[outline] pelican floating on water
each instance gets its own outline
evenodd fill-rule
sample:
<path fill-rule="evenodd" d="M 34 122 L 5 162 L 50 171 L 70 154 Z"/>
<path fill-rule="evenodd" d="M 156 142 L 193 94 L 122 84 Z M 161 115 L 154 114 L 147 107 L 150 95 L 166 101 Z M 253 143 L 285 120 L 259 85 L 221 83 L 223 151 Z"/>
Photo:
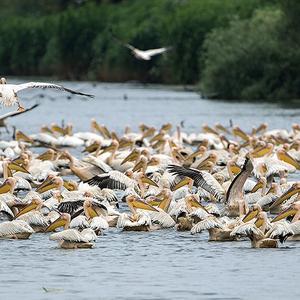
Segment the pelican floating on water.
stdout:
<path fill-rule="evenodd" d="M 124 134 L 116 133 L 93 119 L 91 126 L 97 133 L 77 132 L 72 124 L 56 124 L 44 125 L 39 134 L 26 134 L 23 130 L 15 130 L 13 141 L 0 141 L 0 174 L 3 178 L 0 187 L 0 238 L 25 239 L 36 232 L 51 232 L 63 227 L 63 231 L 51 234 L 50 239 L 59 241 L 61 248 L 93 248 L 95 239 L 103 234 L 109 236 L 114 227 L 127 231 L 138 231 L 167 230 L 190 231 L 192 235 L 208 230 L 210 241 L 235 241 L 242 237 L 249 237 L 252 248 L 277 247 L 286 240 L 299 240 L 300 182 L 289 180 L 290 173 L 296 180 L 300 167 L 300 125 L 294 125 L 291 132 L 266 132 L 266 125 L 262 124 L 251 131 L 245 131 L 237 126 L 231 129 L 218 123 L 214 128 L 204 123 L 201 134 L 187 134 L 180 128 L 172 133 L 172 125 L 168 123 L 156 128 L 141 123 L 136 133 L 127 128 Z M 68 154 L 62 147 L 73 147 Z M 271 213 L 279 213 L 274 219 L 270 219 Z"/>

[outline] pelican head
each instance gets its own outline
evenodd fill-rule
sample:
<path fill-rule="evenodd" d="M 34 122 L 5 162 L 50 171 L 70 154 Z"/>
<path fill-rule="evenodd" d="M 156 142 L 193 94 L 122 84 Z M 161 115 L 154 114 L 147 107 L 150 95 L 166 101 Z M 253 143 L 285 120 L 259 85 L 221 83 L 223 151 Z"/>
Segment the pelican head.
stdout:
<path fill-rule="evenodd" d="M 262 229 L 263 233 L 267 222 L 267 213 L 263 211 L 260 211 L 257 216 L 255 223 L 254 223 L 257 228 L 263 228 L 264 226 L 264 229 Z"/>
<path fill-rule="evenodd" d="M 40 131 L 40 132 L 45 133 L 52 135 L 54 133 L 52 131 L 48 126 L 44 124 L 44 125 L 41 126 Z"/>
<path fill-rule="evenodd" d="M 64 227 L 66 229 L 68 228 L 71 220 L 71 216 L 67 213 L 62 213 L 57 219 L 46 228 L 45 232 L 51 232 L 60 227 Z"/>
<path fill-rule="evenodd" d="M 137 179 L 139 180 L 144 184 L 148 184 L 153 186 L 158 187 L 158 184 L 151 179 L 145 175 L 143 174 L 145 173 L 140 172 L 139 174 L 138 172 Z"/>
<path fill-rule="evenodd" d="M 283 194 L 278 198 L 276 200 L 270 207 L 270 209 L 271 209 L 278 206 L 284 202 L 284 201 L 288 199 L 294 195 L 298 193 L 300 193 L 300 182 L 296 182 L 298 183 L 294 183 L 292 186 L 288 191 Z"/>
<path fill-rule="evenodd" d="M 48 178 L 35 190 L 39 193 L 43 193 L 51 189 L 58 189 L 62 188 L 62 187 L 64 183 L 63 179 L 57 176 L 48 176 Z"/>
<path fill-rule="evenodd" d="M 254 193 L 260 189 L 262 189 L 265 184 L 266 186 L 267 181 L 266 177 L 262 176 L 252 189 L 251 192 L 252 193 Z"/>
<path fill-rule="evenodd" d="M 127 162 L 131 162 L 135 161 L 139 158 L 140 154 L 140 150 L 136 149 L 133 149 L 131 153 L 126 157 L 125 157 L 121 163 L 121 165 L 125 164 Z"/>
<path fill-rule="evenodd" d="M 11 170 L 12 170 L 24 173 L 30 174 L 28 170 L 22 166 L 14 162 L 9 162 L 8 164 L 7 162 L 7 167 Z M 24 161 L 25 165 L 27 163 L 28 165 L 28 159 L 25 159 Z"/>
<path fill-rule="evenodd" d="M 39 209 L 42 205 L 43 203 L 41 199 L 35 198 L 21 210 L 19 212 L 16 216 L 17 219 L 20 216 L 33 210 L 35 210 Z"/>
<path fill-rule="evenodd" d="M 128 147 L 131 148 L 134 146 L 134 141 L 133 141 L 129 139 L 122 138 L 119 143 L 119 145 L 118 149 L 123 149 Z M 115 137 L 117 137 L 116 134 Z M 112 134 L 113 136 L 113 131 Z"/>
<path fill-rule="evenodd" d="M 141 155 L 145 156 L 146 158 L 150 159 L 150 153 L 149 149 L 146 148 L 141 151 Z"/>
<path fill-rule="evenodd" d="M 107 207 L 102 204 L 93 202 L 92 198 L 85 200 L 83 206 L 85 214 L 88 219 L 91 219 L 98 216 L 106 216 L 108 213 Z"/>
<path fill-rule="evenodd" d="M 99 141 L 95 141 L 93 142 L 88 146 L 87 146 L 81 151 L 84 152 L 92 153 L 94 152 L 98 150 L 98 148 L 99 150 L 101 146 L 101 142 Z"/>
<path fill-rule="evenodd" d="M 254 218 L 258 216 L 258 215 L 262 210 L 262 209 L 259 204 L 254 204 L 249 210 L 249 212 L 244 216 L 245 217 L 241 220 L 245 223 L 250 221 Z"/>
<path fill-rule="evenodd" d="M 140 123 L 139 126 L 139 130 L 142 132 L 146 131 L 149 127 L 145 124 L 144 123 Z"/>
<path fill-rule="evenodd" d="M 278 149 L 276 153 L 279 160 L 281 160 L 293 166 L 297 169 L 299 170 L 300 168 L 300 164 L 293 158 L 283 149 Z"/>
<path fill-rule="evenodd" d="M 136 212 L 135 208 L 136 209 L 140 209 L 154 211 L 158 211 L 156 208 L 150 205 L 145 202 L 138 199 L 137 197 L 133 195 L 130 195 L 126 197 L 126 202 L 131 211 L 135 214 Z"/>
<path fill-rule="evenodd" d="M 48 160 L 53 161 L 55 157 L 56 151 L 53 150 L 53 149 L 49 149 L 47 150 L 43 153 L 39 155 L 36 159 L 38 159 L 44 161 Z"/>
<path fill-rule="evenodd" d="M 29 143 L 33 143 L 34 142 L 33 139 L 21 131 L 20 130 L 16 130 L 15 135 L 17 141 L 21 141 Z"/>
<path fill-rule="evenodd" d="M 108 152 L 114 152 L 118 150 L 119 146 L 119 142 L 117 140 L 113 140 L 110 145 L 110 146 L 107 147 L 103 149 L 101 154 Z"/>
<path fill-rule="evenodd" d="M 164 139 L 165 135 L 165 131 L 163 130 L 160 131 L 160 132 L 155 135 L 155 136 L 150 139 L 150 143 L 159 142 L 157 141 L 162 141 Z"/>
<path fill-rule="evenodd" d="M 151 127 L 146 130 L 142 131 L 143 133 L 142 138 L 145 138 L 153 136 L 155 134 L 156 130 L 154 127 Z"/>
<path fill-rule="evenodd" d="M 291 216 L 295 216 L 300 210 L 300 201 L 296 201 L 298 202 L 294 202 L 290 207 L 283 211 L 277 216 L 273 219 L 272 218 L 271 223 L 273 223 L 288 217 Z"/>
<path fill-rule="evenodd" d="M 161 128 L 161 130 L 165 131 L 166 132 L 170 131 L 172 128 L 172 124 L 170 123 L 165 123 L 167 124 L 163 124 Z"/>
<path fill-rule="evenodd" d="M 261 132 L 262 132 L 266 131 L 268 127 L 268 123 L 261 123 L 259 127 L 256 129 L 256 133 Z"/>
<path fill-rule="evenodd" d="M 148 159 L 144 156 L 141 156 L 140 160 L 136 163 L 132 170 L 134 172 L 138 172 L 136 171 L 143 170 L 144 172 L 146 171 Z"/>
<path fill-rule="evenodd" d="M 242 131 L 240 127 L 236 126 L 232 129 L 232 131 L 233 135 L 237 136 L 244 140 L 244 141 L 248 141 L 249 139 L 249 137 L 243 130 Z"/>
<path fill-rule="evenodd" d="M 261 156 L 270 155 L 268 154 L 272 153 L 274 146 L 272 143 L 263 143 L 260 145 L 259 146 L 257 142 L 257 144 L 256 148 L 250 151 L 251 156 L 254 158 L 263 157 Z"/>
<path fill-rule="evenodd" d="M 88 219 L 92 219 L 94 217 L 100 216 L 99 215 L 95 209 L 94 208 L 92 204 L 92 200 L 88 199 L 87 198 L 84 202 L 83 206 L 85 214 L 86 215 Z"/>
<path fill-rule="evenodd" d="M 8 192 L 12 193 L 14 191 L 16 184 L 16 179 L 12 177 L 8 177 L 0 187 L 0 194 L 8 193 Z"/>
<path fill-rule="evenodd" d="M 189 178 L 190 177 L 185 177 L 184 179 L 179 182 L 174 186 L 171 189 L 173 192 L 182 187 L 186 185 L 188 185 L 190 189 L 191 188 L 192 188 L 194 182 L 193 179 Z"/>
<path fill-rule="evenodd" d="M 0 84 L 7 84 L 7 82 L 6 78 L 3 78 L 3 76 L 0 80 Z"/>
<path fill-rule="evenodd" d="M 78 185 L 75 181 L 69 180 L 68 181 L 64 180 L 63 185 L 68 191 L 74 191 L 78 190 Z"/>
<path fill-rule="evenodd" d="M 218 135 L 218 132 L 207 124 L 205 123 L 203 124 L 202 125 L 202 131 L 205 133 L 209 133 L 213 134 Z"/>
<path fill-rule="evenodd" d="M 300 131 L 300 124 L 295 123 L 292 125 L 292 129 L 296 132 L 296 131 Z"/>
<path fill-rule="evenodd" d="M 213 166 L 216 164 L 217 160 L 217 155 L 215 153 L 211 153 L 200 163 L 199 164 L 197 168 L 199 169 L 204 168 L 206 168 L 204 167 L 212 164 L 213 164 Z"/>
<path fill-rule="evenodd" d="M 92 132 L 93 130 L 96 131 L 100 132 L 99 127 L 99 125 L 95 119 L 93 119 L 95 118 L 91 119 L 91 126 Z"/>
<path fill-rule="evenodd" d="M 55 123 L 51 123 L 51 130 L 53 133 L 62 134 L 60 135 L 65 135 L 66 133 L 64 128 Z"/>
<path fill-rule="evenodd" d="M 194 194 L 189 194 L 186 196 L 185 197 L 186 206 L 189 212 L 193 211 L 194 207 L 196 209 L 200 208 L 207 212 L 208 214 L 208 212 L 205 208 L 200 202 L 200 199 L 198 195 Z"/>

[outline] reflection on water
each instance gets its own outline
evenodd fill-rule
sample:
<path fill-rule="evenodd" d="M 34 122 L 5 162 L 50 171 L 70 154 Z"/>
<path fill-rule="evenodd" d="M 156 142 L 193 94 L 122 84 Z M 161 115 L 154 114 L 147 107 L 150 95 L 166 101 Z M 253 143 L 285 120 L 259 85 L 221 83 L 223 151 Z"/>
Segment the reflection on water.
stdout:
<path fill-rule="evenodd" d="M 282 249 L 251 249 L 249 241 L 221 243 L 213 242 L 207 243 L 207 233 L 192 236 L 187 232 L 177 232 L 173 229 L 146 233 L 132 232 L 120 233 L 115 229 L 110 229 L 105 235 L 99 238 L 93 250 L 68 250 L 58 249 L 55 243 L 49 241 L 47 234 L 34 234 L 30 241 L 0 241 L 0 254 L 2 265 L 0 275 L 1 299 L 168 299 L 276 299 L 280 298 L 299 299 L 300 293 L 295 282 L 300 274 L 298 266 L 300 257 L 299 244 L 295 242 L 287 242 Z M 42 104 L 37 110 L 9 121 L 26 132 L 36 132 L 41 125 L 62 121 L 74 123 L 76 131 L 88 130 L 90 118 L 94 117 L 112 129 L 120 132 L 128 124 L 135 128 L 141 122 L 157 126 L 168 121 L 178 125 L 183 119 L 187 131 L 198 130 L 203 122 L 210 124 L 218 122 L 228 124 L 230 119 L 248 130 L 261 122 L 268 122 L 271 128 L 289 128 L 292 123 L 299 121 L 300 109 L 285 109 L 275 104 L 218 102 L 203 100 L 195 93 L 174 91 L 163 87 L 159 88 L 120 84 L 109 84 L 69 83 L 65 85 L 96 94 L 96 100 L 84 101 L 77 97 L 67 100 L 67 94 L 36 90 L 22 93 L 26 107 L 38 101 Z M 52 101 L 48 96 L 55 97 Z"/>

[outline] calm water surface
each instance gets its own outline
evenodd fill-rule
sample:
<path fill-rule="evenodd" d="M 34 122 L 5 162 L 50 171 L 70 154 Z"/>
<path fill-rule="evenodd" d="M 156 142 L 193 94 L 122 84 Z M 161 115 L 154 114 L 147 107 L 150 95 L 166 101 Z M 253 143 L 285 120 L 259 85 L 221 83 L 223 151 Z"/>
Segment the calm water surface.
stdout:
<path fill-rule="evenodd" d="M 68 250 L 58 249 L 56 243 L 49 241 L 47 234 L 36 234 L 28 241 L 0 241 L 0 257 L 2 262 L 0 276 L 0 299 L 169 299 L 300 299 L 300 293 L 298 287 L 300 255 L 300 243 L 288 242 L 279 249 L 251 249 L 249 241 L 222 243 L 213 242 L 207 243 L 207 233 L 191 236 L 189 232 L 181 233 L 172 229 L 148 233 L 121 233 L 115 229 L 111 229 L 97 240 L 95 248 L 90 250 Z M 184 120 L 186 131 L 197 131 L 204 122 L 212 125 L 217 122 L 228 124 L 230 120 L 248 130 L 262 122 L 268 122 L 271 128 L 289 128 L 293 122 L 299 122 L 300 108 L 284 108 L 274 104 L 243 104 L 202 100 L 196 93 L 178 91 L 165 87 L 117 84 L 66 83 L 66 86 L 96 94 L 96 100 L 84 101 L 79 97 L 68 99 L 64 93 L 35 90 L 21 95 L 27 107 L 39 101 L 41 105 L 35 111 L 10 120 L 9 124 L 29 133 L 37 131 L 41 125 L 64 121 L 73 123 L 76 131 L 89 130 L 89 122 L 92 117 L 105 124 L 111 129 L 121 132 L 126 124 L 135 128 L 142 122 L 151 125 L 158 126 L 165 122 L 179 123 Z"/>

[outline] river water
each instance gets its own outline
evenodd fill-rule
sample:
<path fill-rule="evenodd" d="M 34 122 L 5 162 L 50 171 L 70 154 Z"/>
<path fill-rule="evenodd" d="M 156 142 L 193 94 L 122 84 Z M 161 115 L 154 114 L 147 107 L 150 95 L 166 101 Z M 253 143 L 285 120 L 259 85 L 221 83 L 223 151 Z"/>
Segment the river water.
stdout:
<path fill-rule="evenodd" d="M 0 299 L 156 299 L 299 299 L 300 293 L 298 286 L 300 255 L 300 242 L 287 242 L 278 249 L 251 249 L 249 241 L 230 242 L 226 243 L 207 242 L 207 233 L 191 236 L 189 232 L 177 232 L 172 229 L 147 233 L 131 232 L 122 233 L 115 229 L 111 229 L 98 239 L 93 250 L 65 250 L 57 248 L 57 244 L 48 240 L 47 234 L 34 234 L 29 241 L 16 241 L 4 240 L 0 241 L 1 270 L 0 275 Z M 253 104 L 203 100 L 197 93 L 180 91 L 175 88 L 159 86 L 145 86 L 133 84 L 100 84 L 68 82 L 66 86 L 97 95 L 94 100 L 83 101 L 80 97 L 67 98 L 65 93 L 34 90 L 21 93 L 23 104 L 28 107 L 37 102 L 41 104 L 36 110 L 8 121 L 9 125 L 13 125 L 27 133 L 36 132 L 42 124 L 73 122 L 75 131 L 89 130 L 89 122 L 92 117 L 105 124 L 110 129 L 121 132 L 126 124 L 136 128 L 141 121 L 150 125 L 159 126 L 167 121 L 177 125 L 184 120 L 184 129 L 189 132 L 197 131 L 204 122 L 212 125 L 218 121 L 228 126 L 230 118 L 234 124 L 240 124 L 243 129 L 248 130 L 262 122 L 268 122 L 271 128 L 289 128 L 292 123 L 299 121 L 300 109 L 274 104 L 257 103 Z"/>

